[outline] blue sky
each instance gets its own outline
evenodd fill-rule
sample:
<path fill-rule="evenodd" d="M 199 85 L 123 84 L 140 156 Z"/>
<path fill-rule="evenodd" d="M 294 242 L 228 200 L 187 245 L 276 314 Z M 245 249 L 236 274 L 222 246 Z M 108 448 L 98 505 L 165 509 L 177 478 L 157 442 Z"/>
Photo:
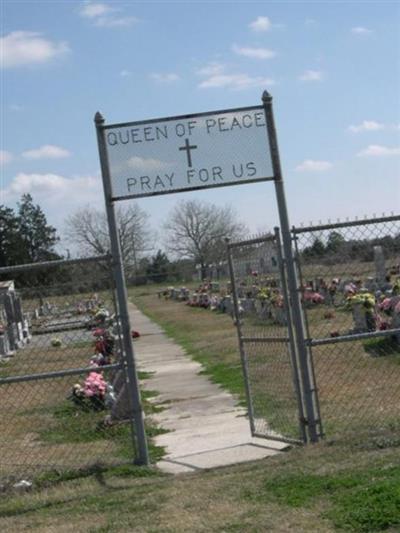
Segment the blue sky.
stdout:
<path fill-rule="evenodd" d="M 259 104 L 264 88 L 272 93 L 290 220 L 296 223 L 396 212 L 400 204 L 400 2 L 141 2 L 3 1 L 1 5 L 1 181 L 0 202 L 13 207 L 24 192 L 30 192 L 62 234 L 64 219 L 82 205 L 104 206 L 93 116 L 100 109 L 108 123 L 131 121 Z M 252 233 L 278 225 L 273 183 L 264 183 L 139 199 L 139 203 L 151 216 L 150 222 L 162 238 L 162 223 L 177 201 L 194 197 L 220 205 L 232 204 Z"/>

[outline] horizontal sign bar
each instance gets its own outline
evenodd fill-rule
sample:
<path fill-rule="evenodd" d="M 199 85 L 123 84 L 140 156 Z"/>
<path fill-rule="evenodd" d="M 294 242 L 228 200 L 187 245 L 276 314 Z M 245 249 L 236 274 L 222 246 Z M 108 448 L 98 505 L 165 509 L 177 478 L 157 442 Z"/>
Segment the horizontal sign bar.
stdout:
<path fill-rule="evenodd" d="M 274 179 L 265 114 L 263 106 L 250 107 L 155 120 L 101 126 L 104 132 L 113 200 L 118 200 L 230 185 L 270 180 Z"/>

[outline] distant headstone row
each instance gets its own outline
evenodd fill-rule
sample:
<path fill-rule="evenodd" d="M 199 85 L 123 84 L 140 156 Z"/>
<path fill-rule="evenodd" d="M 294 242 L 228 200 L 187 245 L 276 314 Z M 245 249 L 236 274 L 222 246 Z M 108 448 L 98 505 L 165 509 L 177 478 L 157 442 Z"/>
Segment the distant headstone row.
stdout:
<path fill-rule="evenodd" d="M 333 320 L 335 307 L 352 313 L 353 327 L 340 332 L 333 329 L 331 336 L 335 336 L 369 332 L 388 329 L 400 329 L 400 268 L 394 266 L 389 273 L 385 267 L 381 247 L 376 246 L 374 250 L 376 276 L 361 279 L 356 276 L 341 278 L 334 278 L 328 281 L 323 278 L 308 280 L 299 288 L 303 305 L 306 309 L 321 306 L 326 309 L 322 317 Z M 258 324 L 267 323 L 283 326 L 287 324 L 287 318 L 282 291 L 277 278 L 259 274 L 254 271 L 250 275 L 240 276 L 237 280 L 238 313 L 240 318 L 255 317 Z M 209 282 L 205 281 L 194 292 L 184 287 L 179 288 L 171 287 L 159 292 L 159 297 L 184 302 L 189 306 L 219 311 L 234 316 L 234 306 L 230 282 L 223 288 L 219 282 Z M 394 332 L 396 339 L 400 344 L 400 333 Z"/>
<path fill-rule="evenodd" d="M 0 283 L 0 360 L 14 355 L 15 351 L 23 347 L 30 339 L 28 317 L 25 317 L 22 311 L 21 299 L 15 290 L 14 281 L 4 281 Z"/>

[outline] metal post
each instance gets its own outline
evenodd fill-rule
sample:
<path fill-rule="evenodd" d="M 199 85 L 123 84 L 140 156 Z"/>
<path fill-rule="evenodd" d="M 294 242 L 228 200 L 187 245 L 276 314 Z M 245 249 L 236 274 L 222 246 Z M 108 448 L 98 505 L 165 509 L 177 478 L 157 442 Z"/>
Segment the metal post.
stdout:
<path fill-rule="evenodd" d="M 272 106 L 272 96 L 265 90 L 262 97 L 268 133 L 269 145 L 271 155 L 278 209 L 280 222 L 282 233 L 282 240 L 287 269 L 288 287 L 292 311 L 293 324 L 296 338 L 302 384 L 303 400 L 305 411 L 307 418 L 308 434 L 311 442 L 318 442 L 317 419 L 314 397 L 315 391 L 315 387 L 312 380 L 312 374 L 310 356 L 305 342 L 303 318 L 297 288 L 297 281 L 292 248 L 290 228 L 285 196 L 283 180 L 281 170 L 278 146 Z"/>
<path fill-rule="evenodd" d="M 135 462 L 145 465 L 149 464 L 149 458 L 139 386 L 134 353 L 131 336 L 131 329 L 130 325 L 123 265 L 117 224 L 114 206 L 112 199 L 111 179 L 107 154 L 105 136 L 103 126 L 104 118 L 98 111 L 95 116 L 95 121 L 104 192 L 105 202 L 110 238 L 113 268 L 118 299 L 120 317 L 122 329 L 122 338 L 125 358 L 129 395 L 132 411 L 131 427 L 133 443 L 137 441 L 138 455 Z"/>
<path fill-rule="evenodd" d="M 292 310 L 290 304 L 290 299 L 288 293 L 286 274 L 285 265 L 285 261 L 283 257 L 281 246 L 280 232 L 278 227 L 275 227 L 274 230 L 277 247 L 279 267 L 282 285 L 282 291 L 286 310 L 289 341 L 290 357 L 292 366 L 293 382 L 297 401 L 299 417 L 299 423 L 300 435 L 303 442 L 307 442 L 307 438 L 302 400 L 301 383 L 300 385 L 299 375 L 298 354 L 296 348 L 295 336 L 294 336 L 292 320 Z"/>
<path fill-rule="evenodd" d="M 240 320 L 235 278 L 231 250 L 229 244 L 229 238 L 226 238 L 228 262 L 231 278 L 231 284 L 233 297 L 234 311 L 236 319 L 236 325 L 242 369 L 245 383 L 245 390 L 248 409 L 250 424 L 250 426 L 252 437 L 255 433 L 254 412 L 250 388 L 247 360 L 245 352 Z"/>

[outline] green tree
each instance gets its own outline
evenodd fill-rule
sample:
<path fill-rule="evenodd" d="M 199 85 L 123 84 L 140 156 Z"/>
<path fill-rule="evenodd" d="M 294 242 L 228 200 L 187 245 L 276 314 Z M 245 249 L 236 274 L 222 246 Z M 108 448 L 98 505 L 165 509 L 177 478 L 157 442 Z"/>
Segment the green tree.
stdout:
<path fill-rule="evenodd" d="M 160 250 L 158 250 L 156 255 L 152 257 L 150 263 L 147 268 L 147 274 L 150 279 L 154 282 L 164 282 L 168 278 L 170 262 L 166 254 Z"/>
<path fill-rule="evenodd" d="M 21 244 L 18 228 L 18 219 L 13 210 L 0 204 L 0 268 L 11 264 L 15 264 L 15 259 Z"/>
<path fill-rule="evenodd" d="M 304 253 L 303 251 L 305 257 L 310 259 L 311 260 L 315 258 L 319 258 L 324 255 L 326 249 L 321 239 L 317 238 L 315 238 L 312 245 L 304 249 Z"/>
<path fill-rule="evenodd" d="M 345 244 L 345 239 L 340 233 L 336 231 L 333 231 L 329 233 L 327 241 L 326 250 L 328 252 L 334 253 L 339 251 L 343 246 L 344 242 Z"/>
<path fill-rule="evenodd" d="M 56 234 L 56 229 L 48 224 L 46 217 L 39 205 L 34 205 L 32 197 L 29 193 L 22 196 L 21 200 L 18 204 L 18 210 L 17 215 L 19 239 L 21 245 L 16 256 L 17 261 L 13 263 L 23 264 L 58 259 L 59 255 L 54 250 L 56 244 L 59 240 Z"/>

